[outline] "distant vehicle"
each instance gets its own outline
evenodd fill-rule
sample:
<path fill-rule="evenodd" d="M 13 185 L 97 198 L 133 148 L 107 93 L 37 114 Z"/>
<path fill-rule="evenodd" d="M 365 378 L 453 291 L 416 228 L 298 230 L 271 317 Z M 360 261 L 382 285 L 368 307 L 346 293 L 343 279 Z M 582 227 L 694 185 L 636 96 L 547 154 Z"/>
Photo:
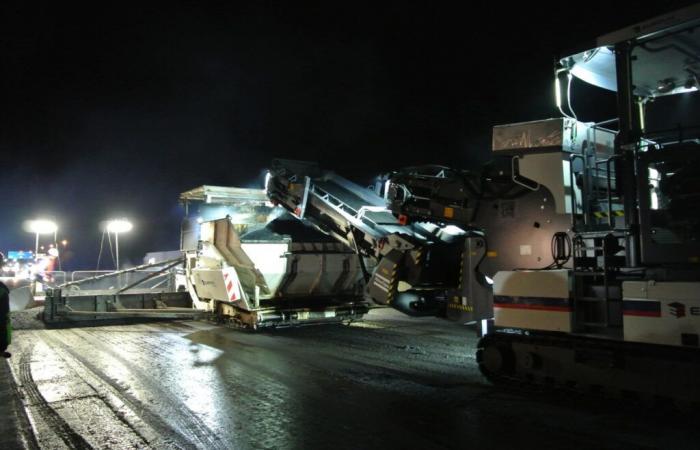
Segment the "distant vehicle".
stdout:
<path fill-rule="evenodd" d="M 1 277 L 16 278 L 29 279 L 35 264 L 35 254 L 30 251 L 23 251 L 8 251 L 4 259 L 4 263 L 1 269 L 2 273 Z"/>

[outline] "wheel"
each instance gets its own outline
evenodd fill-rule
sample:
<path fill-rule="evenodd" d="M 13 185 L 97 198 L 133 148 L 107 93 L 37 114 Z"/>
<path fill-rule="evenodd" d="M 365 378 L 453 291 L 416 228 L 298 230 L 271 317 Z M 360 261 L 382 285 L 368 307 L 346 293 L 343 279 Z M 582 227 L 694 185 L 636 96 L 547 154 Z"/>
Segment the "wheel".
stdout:
<path fill-rule="evenodd" d="M 496 342 L 492 339 L 485 337 L 480 341 L 477 353 L 477 360 L 480 370 L 487 378 L 492 379 L 499 375 L 508 375 L 513 373 L 515 368 L 515 355 L 510 345 L 506 343 Z"/>

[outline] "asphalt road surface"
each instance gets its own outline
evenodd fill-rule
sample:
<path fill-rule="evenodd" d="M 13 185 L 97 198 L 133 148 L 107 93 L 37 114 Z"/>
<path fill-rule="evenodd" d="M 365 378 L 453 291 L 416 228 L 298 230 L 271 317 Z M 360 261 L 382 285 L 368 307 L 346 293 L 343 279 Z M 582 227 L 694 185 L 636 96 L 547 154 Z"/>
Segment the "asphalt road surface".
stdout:
<path fill-rule="evenodd" d="M 474 358 L 476 339 L 469 328 L 432 318 L 411 319 L 389 310 L 373 311 L 366 321 L 348 326 L 322 326 L 251 333 L 199 322 L 179 322 L 55 330 L 16 330 L 11 367 L 41 449 L 79 448 L 326 449 L 449 449 L 521 448 L 558 449 L 697 448 L 695 419 L 630 408 L 622 404 L 563 395 L 529 393 L 490 385 L 480 376 Z"/>

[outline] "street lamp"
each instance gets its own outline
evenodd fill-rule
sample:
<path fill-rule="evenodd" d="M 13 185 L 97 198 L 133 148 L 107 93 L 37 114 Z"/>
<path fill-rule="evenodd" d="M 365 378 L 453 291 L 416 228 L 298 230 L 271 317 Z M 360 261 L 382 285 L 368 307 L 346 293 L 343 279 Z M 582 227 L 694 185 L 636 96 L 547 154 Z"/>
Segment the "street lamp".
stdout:
<path fill-rule="evenodd" d="M 35 242 L 35 257 L 38 252 L 39 248 L 39 234 L 54 234 L 54 243 L 56 240 L 56 236 L 58 227 L 56 223 L 52 221 L 40 219 L 36 220 L 29 221 L 29 232 L 35 233 L 36 237 Z"/>
<path fill-rule="evenodd" d="M 107 228 L 106 228 L 108 232 L 114 233 L 115 237 L 116 257 L 116 270 L 119 270 L 119 234 L 131 231 L 133 227 L 132 223 L 125 219 L 114 219 L 107 222 Z"/>

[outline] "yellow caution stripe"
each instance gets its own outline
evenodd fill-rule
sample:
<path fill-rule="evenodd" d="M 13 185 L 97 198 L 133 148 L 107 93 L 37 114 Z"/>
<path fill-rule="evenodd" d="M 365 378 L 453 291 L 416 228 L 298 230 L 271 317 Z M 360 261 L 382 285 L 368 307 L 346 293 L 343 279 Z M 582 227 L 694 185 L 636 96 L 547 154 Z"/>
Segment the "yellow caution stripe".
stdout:
<path fill-rule="evenodd" d="M 463 305 L 460 303 L 447 303 L 447 307 L 448 309 L 452 309 L 459 310 L 465 312 L 473 312 L 473 306 L 469 305 Z"/>
<path fill-rule="evenodd" d="M 599 218 L 607 218 L 609 213 L 605 212 L 599 211 L 597 212 L 593 212 L 594 217 Z M 612 216 L 615 217 L 623 217 L 624 215 L 624 211 L 620 210 L 614 210 L 616 211 L 612 211 Z"/>

